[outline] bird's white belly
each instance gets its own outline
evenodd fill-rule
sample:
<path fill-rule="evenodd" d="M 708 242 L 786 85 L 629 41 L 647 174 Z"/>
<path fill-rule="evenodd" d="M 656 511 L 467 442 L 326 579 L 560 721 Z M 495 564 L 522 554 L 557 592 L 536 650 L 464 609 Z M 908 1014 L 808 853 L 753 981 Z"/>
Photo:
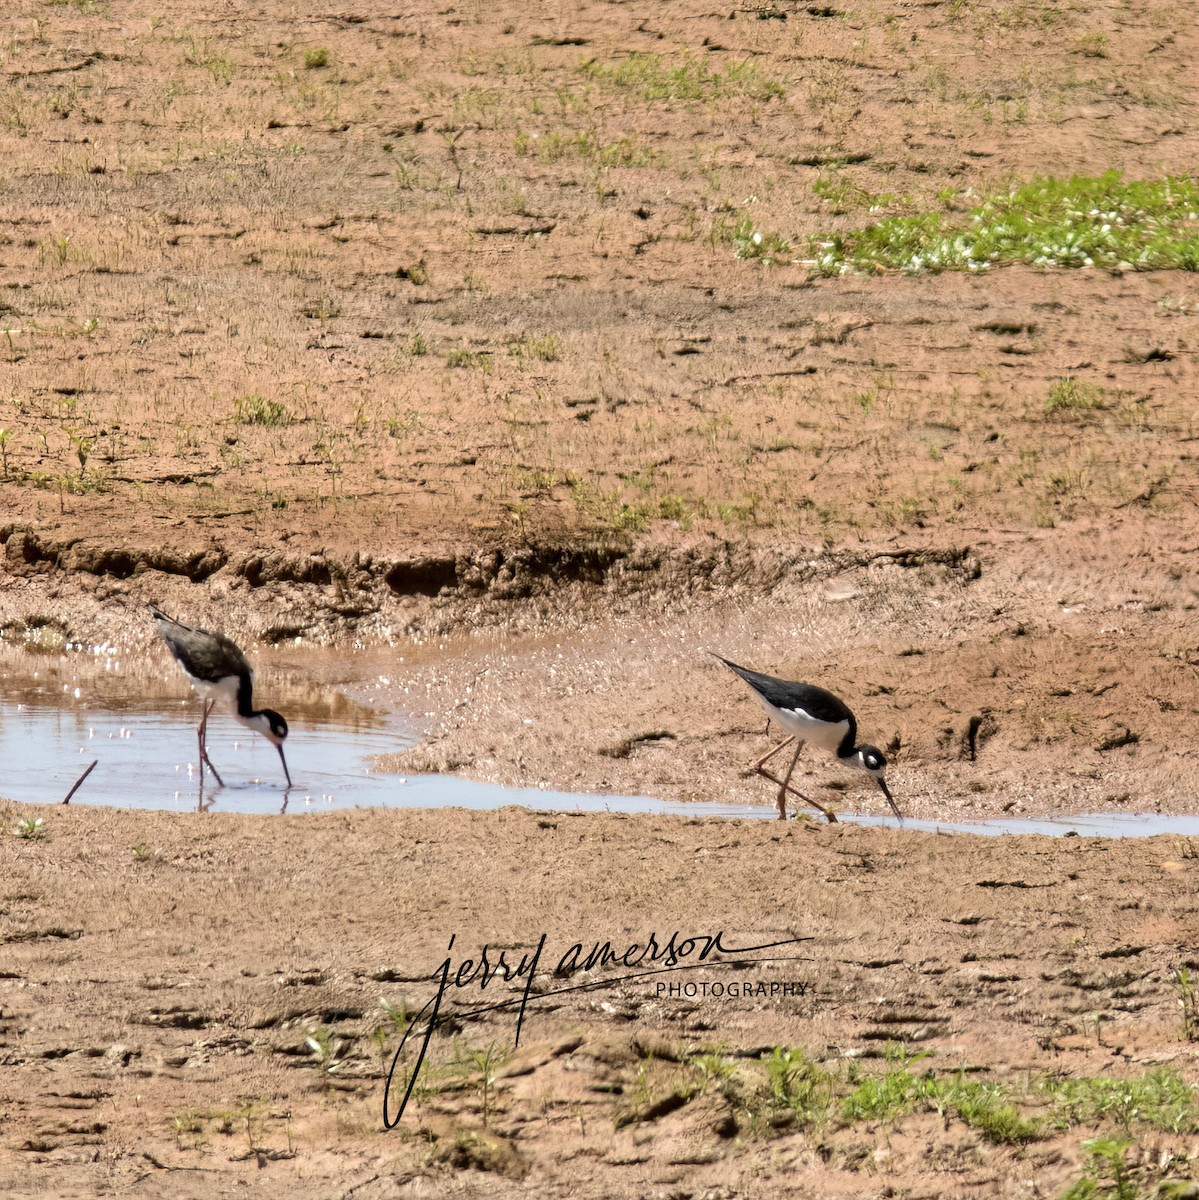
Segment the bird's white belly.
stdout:
<path fill-rule="evenodd" d="M 206 700 L 213 700 L 218 703 L 225 702 L 231 705 L 236 706 L 239 682 L 236 676 L 229 676 L 215 682 L 201 681 L 188 676 L 196 692 Z"/>
<path fill-rule="evenodd" d="M 849 730 L 849 722 L 844 720 L 835 724 L 830 724 L 816 720 L 802 710 L 789 710 L 774 707 L 762 698 L 763 706 L 773 720 L 788 734 L 796 736 L 808 745 L 835 754 Z"/>

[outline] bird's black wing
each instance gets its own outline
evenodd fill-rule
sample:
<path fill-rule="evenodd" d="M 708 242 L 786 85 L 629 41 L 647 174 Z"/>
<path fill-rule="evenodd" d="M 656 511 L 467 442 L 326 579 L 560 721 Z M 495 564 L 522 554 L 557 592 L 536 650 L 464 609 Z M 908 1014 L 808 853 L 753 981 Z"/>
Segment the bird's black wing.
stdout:
<path fill-rule="evenodd" d="M 242 651 L 225 635 L 192 628 L 170 617 L 155 606 L 149 605 L 150 611 L 158 626 L 159 631 L 175 658 L 194 679 L 212 681 L 230 675 L 240 675 L 252 680 L 252 674 L 248 661 Z"/>
<path fill-rule="evenodd" d="M 799 682 L 792 682 L 751 670 L 734 663 L 718 655 L 714 655 L 738 675 L 770 704 L 778 708 L 791 711 L 801 711 L 819 721 L 835 725 L 848 720 L 852 729 L 856 728 L 856 721 L 851 711 L 841 699 L 823 688 Z"/>

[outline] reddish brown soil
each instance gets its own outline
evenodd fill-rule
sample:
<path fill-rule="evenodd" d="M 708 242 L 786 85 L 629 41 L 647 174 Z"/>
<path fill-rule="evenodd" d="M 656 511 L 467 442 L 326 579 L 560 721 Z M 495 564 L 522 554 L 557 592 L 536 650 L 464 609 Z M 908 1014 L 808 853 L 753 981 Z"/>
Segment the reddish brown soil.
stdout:
<path fill-rule="evenodd" d="M 580 5 L 531 14 L 501 5 L 296 13 L 76 2 L 18 6 L 0 53 L 0 629 L 8 643 L 59 654 L 67 640 L 148 648 L 147 599 L 253 642 L 391 647 L 391 702 L 429 734 L 389 767 L 675 798 L 771 802 L 770 787 L 739 769 L 766 747 L 758 707 L 707 651 L 837 688 L 894 763 L 888 777 L 907 814 L 937 817 L 1196 810 L 1194 419 L 1199 293 L 1194 274 L 999 269 L 984 276 L 812 278 L 804 264 L 738 261 L 729 234 L 741 220 L 793 243 L 894 213 L 949 207 L 1038 173 L 1186 173 L 1198 158 L 1195 21 L 1180 5 L 1039 4 L 981 0 L 929 5 Z M 759 1051 L 798 1046 L 840 1078 L 891 1040 L 932 1054 L 921 1066 L 1000 1082 L 1033 1118 L 1045 1075 L 1133 1078 L 1155 1063 L 1199 1079 L 1177 971 L 1197 967 L 1192 841 L 986 840 L 772 822 L 358 812 L 292 821 L 8 805 L 0 826 L 42 816 L 49 838 L 0 837 L 0 1191 L 15 1196 L 431 1195 L 1057 1195 L 1085 1171 L 1084 1140 L 1125 1130 L 1112 1118 L 1043 1126 L 1028 1145 L 996 1144 L 952 1112 L 786 1121 L 764 1095 Z M 491 1092 L 445 1073 L 393 1132 L 381 1129 L 380 998 L 419 1006 L 452 933 L 463 950 L 638 938 L 679 928 L 754 939 L 809 934 L 806 998 L 663 1003 L 643 981 L 540 1005 Z M 1144 1195 L 1199 1160 L 1192 1124 L 1165 1132 L 1135 1118 L 1128 1157 Z M 835 808 L 878 812 L 881 797 L 813 757 L 800 786 Z M 437 1062 L 511 1044 L 506 1014 L 437 1042 Z M 1098 390 L 1093 409 L 1051 413 L 1048 389 L 1066 376 Z M 735 1061 L 735 1087 L 706 1076 L 697 1053 Z M 306 671 L 303 645 L 276 656 L 264 672 Z M 338 1068 L 326 1072 L 304 1039 L 327 1034 Z"/>
<path fill-rule="evenodd" d="M 1135 1073 L 1165 1060 L 1194 1071 L 1194 1048 L 1182 1045 L 1171 971 L 1194 956 L 1193 847 L 1177 839 L 1117 842 L 992 839 L 656 818 L 358 812 L 276 820 L 107 811 L 44 809 L 49 841 L 0 841 L 5 883 L 4 1192 L 9 1195 L 236 1196 L 248 1185 L 267 1196 L 393 1195 L 410 1190 L 597 1196 L 683 1190 L 693 1194 L 869 1195 L 886 1186 L 930 1195 L 1056 1193 L 1080 1173 L 1079 1130 L 1047 1135 L 1024 1149 L 992 1146 L 963 1124 L 917 1117 L 812 1129 L 775 1128 L 710 1084 L 670 1115 L 646 1113 L 698 1072 L 673 1061 L 706 1045 L 731 1054 L 796 1044 L 834 1065 L 898 1039 L 932 1052 L 936 1072 L 980 1069 L 1009 1083 L 1056 1072 L 1086 1076 Z M 500 1068 L 484 1125 L 480 1091 L 467 1076 L 414 1103 L 397 1130 L 382 1131 L 382 1063 L 370 1033 L 383 1023 L 380 996 L 415 1013 L 435 991 L 428 979 L 456 933 L 455 963 L 490 946 L 530 950 L 547 934 L 542 990 L 571 942 L 629 944 L 676 931 L 711 935 L 722 929 L 733 947 L 804 935 L 803 962 L 698 972 L 676 979 L 808 982 L 808 995 L 744 1001 L 658 997 L 651 977 L 530 1006 L 520 1051 Z M 463 1026 L 454 1044 L 510 1050 L 515 1018 L 498 1013 Z M 341 1066 L 324 1079 L 304 1039 L 325 1029 Z M 515 985 L 461 993 L 462 1008 L 519 994 Z M 1157 1145 L 1185 1152 L 1191 1139 L 1157 1135 Z M 443 1064 L 453 1048 L 439 1037 L 432 1053 Z M 6 823 L 30 810 L 8 806 Z"/>

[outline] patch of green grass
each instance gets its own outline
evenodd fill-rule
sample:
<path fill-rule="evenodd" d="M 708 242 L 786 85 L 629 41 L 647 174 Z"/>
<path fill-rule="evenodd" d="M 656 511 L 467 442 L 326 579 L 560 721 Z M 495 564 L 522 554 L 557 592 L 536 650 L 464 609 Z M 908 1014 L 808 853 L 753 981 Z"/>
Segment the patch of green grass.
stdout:
<path fill-rule="evenodd" d="M 850 1124 L 865 1120 L 885 1120 L 892 1119 L 914 1109 L 920 1101 L 932 1099 L 936 1093 L 936 1085 L 931 1071 L 916 1076 L 908 1068 L 909 1064 L 926 1057 L 924 1053 L 909 1057 L 901 1048 L 889 1044 L 886 1051 L 887 1068 L 883 1076 L 869 1076 L 856 1082 L 851 1092 L 842 1098 L 839 1109 L 842 1120 Z"/>
<path fill-rule="evenodd" d="M 744 260 L 756 260 L 768 266 L 782 265 L 795 261 L 795 251 L 789 242 L 778 233 L 759 229 L 751 217 L 745 215 L 732 222 L 720 217 L 714 225 L 709 239 L 713 247 L 731 246 L 736 258 Z"/>
<path fill-rule="evenodd" d="M 873 193 L 851 180 L 834 173 L 821 175 L 812 186 L 813 194 L 821 199 L 835 216 L 861 209 L 875 209 L 896 203 L 896 197 L 891 193 Z"/>
<path fill-rule="evenodd" d="M 1050 1080 L 1041 1087 L 1052 1104 L 1052 1121 L 1060 1127 L 1114 1120 L 1124 1132 L 1136 1125 L 1145 1125 L 1160 1131 L 1191 1135 L 1199 1132 L 1199 1088 L 1187 1083 L 1177 1071 L 1168 1067 L 1157 1067 L 1131 1079 L 1104 1077 Z"/>
<path fill-rule="evenodd" d="M 544 362 L 558 361 L 562 356 L 562 341 L 558 335 L 550 333 L 540 335 L 528 334 L 509 344 L 509 355 L 523 359 L 531 359 Z"/>
<path fill-rule="evenodd" d="M 654 161 L 654 155 L 646 146 L 626 135 L 611 143 L 604 143 L 593 129 L 577 133 L 564 133 L 556 130 L 539 137 L 520 130 L 515 136 L 514 147 L 520 156 L 536 156 L 541 162 L 554 163 L 569 155 L 577 156 L 601 168 L 650 166 Z"/>
<path fill-rule="evenodd" d="M 818 1124 L 827 1119 L 833 1101 L 835 1081 L 830 1073 L 811 1061 L 802 1049 L 776 1047 L 765 1065 L 772 1100 L 776 1105 L 791 1111 L 802 1125 Z"/>
<path fill-rule="evenodd" d="M 1132 1142 L 1099 1137 L 1083 1144 L 1088 1160 L 1084 1176 L 1061 1195 L 1060 1200 L 1136 1200 L 1141 1192 L 1125 1156 Z"/>
<path fill-rule="evenodd" d="M 835 275 L 847 270 L 899 270 L 913 273 L 949 270 L 983 271 L 994 265 L 1021 263 L 1041 267 L 1099 267 L 1116 270 L 1178 269 L 1199 272 L 1199 186 L 1190 176 L 1128 182 L 1115 170 L 1098 177 L 1040 178 L 1004 194 L 991 197 L 964 214 L 932 213 L 888 218 L 853 232 L 812 239 L 813 268 L 820 274 Z"/>
<path fill-rule="evenodd" d="M 945 1106 L 954 1110 L 967 1125 L 977 1130 L 989 1141 L 996 1144 L 1022 1144 L 1036 1140 L 1042 1135 L 1043 1121 L 1024 1118 L 1001 1085 L 959 1077 L 938 1087 L 937 1091 Z"/>
<path fill-rule="evenodd" d="M 658 515 L 660 519 L 673 521 L 677 521 L 682 529 L 689 530 L 696 516 L 702 514 L 702 510 L 695 509 L 682 497 L 675 495 L 665 495 L 658 500 Z"/>
<path fill-rule="evenodd" d="M 317 47 L 304 49 L 303 58 L 305 69 L 312 70 L 324 68 L 328 65 L 329 58 L 328 49 Z"/>
<path fill-rule="evenodd" d="M 248 395 L 235 399 L 235 417 L 238 424 L 260 425 L 272 428 L 285 427 L 291 424 L 294 418 L 285 405 L 276 400 L 257 395 Z"/>
<path fill-rule="evenodd" d="M 645 1119 L 646 1109 L 670 1091 L 686 1101 L 699 1090 L 717 1090 L 746 1121 L 742 1125 L 755 1137 L 772 1136 L 778 1129 L 800 1127 L 835 1132 L 868 1123 L 895 1122 L 912 1113 L 931 1113 L 966 1124 L 981 1140 L 1000 1146 L 1018 1147 L 1081 1127 L 1103 1135 L 1086 1144 L 1088 1171 L 1067 1195 L 1074 1200 L 1122 1200 L 1140 1193 L 1120 1190 L 1133 1177 L 1125 1153 L 1147 1129 L 1188 1139 L 1199 1131 L 1199 1088 L 1188 1085 L 1177 1070 L 1159 1067 L 1123 1081 L 1106 1075 L 1092 1078 L 1009 1081 L 979 1079 L 960 1071 L 941 1075 L 921 1064 L 931 1052 L 909 1053 L 902 1044 L 887 1044 L 882 1072 L 855 1061 L 830 1064 L 813 1061 L 800 1047 L 776 1046 L 770 1055 L 750 1062 L 714 1050 L 692 1053 L 679 1061 L 698 1076 L 698 1086 L 671 1073 L 651 1075 L 652 1063 L 639 1064 L 633 1106 L 617 1119 L 618 1125 Z"/>
<path fill-rule="evenodd" d="M 491 367 L 490 355 L 463 347 L 457 347 L 449 350 L 446 356 L 446 366 L 452 368 L 471 368 L 489 371 Z"/>
<path fill-rule="evenodd" d="M 590 59 L 579 67 L 588 77 L 620 89 L 634 92 L 649 101 L 669 100 L 713 102 L 732 97 L 741 97 L 764 102 L 785 97 L 785 90 L 780 83 L 765 76 L 753 59 L 728 64 L 723 71 L 712 69 L 702 60 L 686 55 L 677 63 L 669 63 L 658 54 L 635 52 L 613 65 Z"/>
<path fill-rule="evenodd" d="M 1103 390 L 1098 386 L 1081 383 L 1076 377 L 1066 376 L 1053 381 L 1048 390 L 1045 407 L 1047 413 L 1079 411 L 1091 411 L 1103 407 Z"/>

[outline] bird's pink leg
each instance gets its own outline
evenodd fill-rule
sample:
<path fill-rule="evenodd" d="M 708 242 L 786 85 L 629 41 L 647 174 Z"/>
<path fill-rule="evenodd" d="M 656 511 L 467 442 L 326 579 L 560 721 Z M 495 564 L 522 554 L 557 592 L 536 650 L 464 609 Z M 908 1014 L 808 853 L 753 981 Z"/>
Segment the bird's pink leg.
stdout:
<path fill-rule="evenodd" d="M 209 759 L 206 747 L 206 723 L 210 712 L 215 703 L 215 699 L 210 699 L 205 702 L 202 718 L 198 730 L 198 737 L 200 761 L 201 785 L 203 780 L 203 767 L 207 764 L 219 786 L 223 787 L 223 780 Z"/>
<path fill-rule="evenodd" d="M 756 772 L 780 786 L 777 800 L 779 811 L 779 819 L 786 820 L 785 800 L 788 791 L 806 804 L 816 809 L 824 815 L 829 823 L 838 823 L 834 812 L 801 793 L 789 783 L 805 743 L 801 740 L 797 746 L 786 776 L 782 779 L 768 771 L 760 763 Z M 760 761 L 763 763 L 774 753 L 781 749 L 785 742 Z"/>
<path fill-rule="evenodd" d="M 769 750 L 747 768 L 745 774 L 763 773 L 762 769 L 764 765 L 768 761 L 788 745 L 795 741 L 795 736 L 793 735 L 785 739 L 773 748 Z"/>

